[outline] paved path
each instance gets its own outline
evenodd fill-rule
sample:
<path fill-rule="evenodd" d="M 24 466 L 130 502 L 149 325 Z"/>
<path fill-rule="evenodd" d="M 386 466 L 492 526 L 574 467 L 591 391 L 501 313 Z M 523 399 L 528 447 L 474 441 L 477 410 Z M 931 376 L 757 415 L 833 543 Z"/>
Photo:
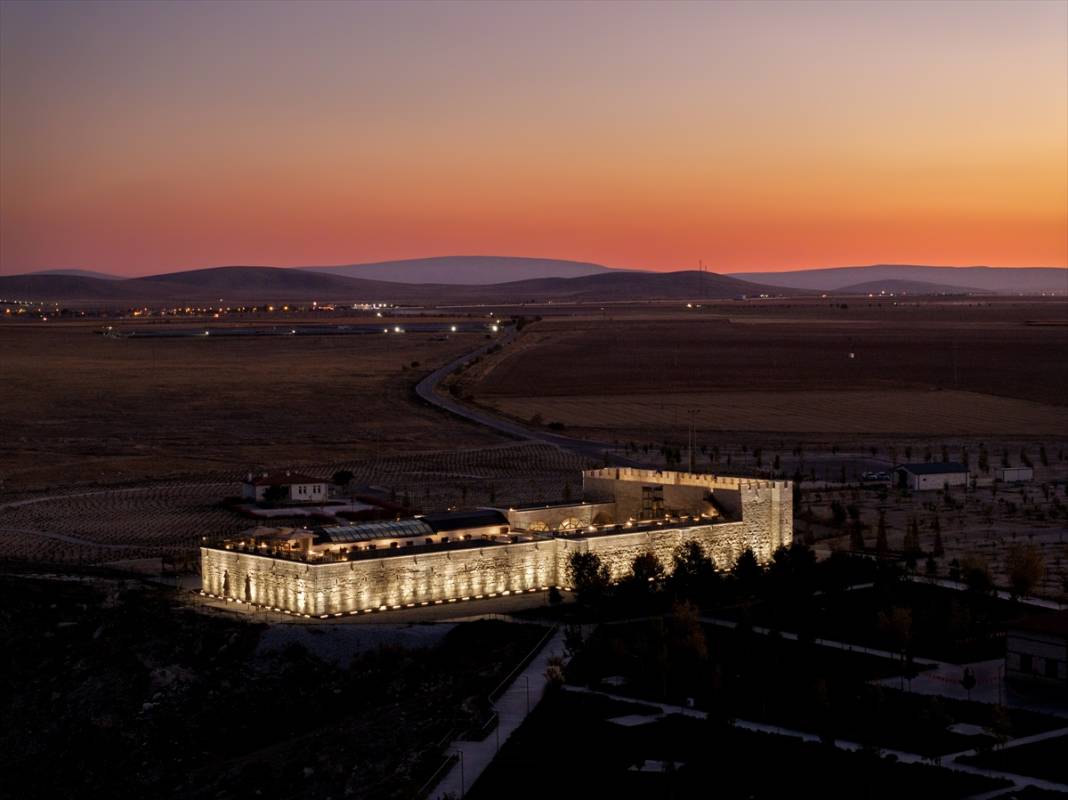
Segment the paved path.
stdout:
<path fill-rule="evenodd" d="M 427 402 L 452 414 L 516 439 L 545 443 L 568 450 L 595 460 L 604 460 L 620 466 L 639 466 L 643 465 L 612 452 L 613 444 L 579 439 L 527 427 L 484 410 L 465 405 L 455 398 L 437 391 L 437 385 L 450 374 L 477 357 L 483 356 L 495 345 L 505 346 L 517 337 L 518 332 L 511 328 L 497 339 L 474 350 L 435 370 L 421 380 L 415 387 L 416 394 Z"/>
<path fill-rule="evenodd" d="M 499 748 L 518 727 L 540 700 L 548 684 L 545 674 L 549 659 L 554 655 L 562 655 L 564 651 L 564 631 L 562 627 L 543 647 L 523 672 L 519 675 L 493 705 L 499 716 L 497 730 L 481 742 L 456 740 L 448 747 L 448 752 L 460 754 L 459 759 L 430 794 L 434 800 L 440 800 L 447 795 L 457 798 L 462 798 L 496 755 Z"/>
<path fill-rule="evenodd" d="M 1027 696 L 1003 681 L 1003 659 L 966 663 L 946 662 L 916 655 L 913 661 L 918 673 L 910 681 L 902 675 L 873 680 L 871 684 L 903 689 L 906 681 L 910 692 L 926 695 L 935 695 L 960 700 L 968 700 L 1068 718 L 1068 704 L 1048 698 L 1035 698 Z M 847 642 L 816 638 L 813 644 L 845 651 L 864 654 L 900 662 L 901 653 L 867 647 Z M 701 617 L 700 622 L 730 629 L 737 627 L 737 622 L 714 617 Z M 971 669 L 976 678 L 976 684 L 969 694 L 960 683 L 966 667 Z M 767 627 L 752 626 L 753 633 L 769 636 L 773 631 Z M 785 640 L 798 641 L 797 633 L 774 631 Z"/>
<path fill-rule="evenodd" d="M 1035 777 L 958 763 L 955 759 L 975 754 L 974 749 L 933 759 L 911 752 L 885 748 L 878 748 L 880 755 L 893 755 L 900 763 L 937 764 L 950 770 L 1010 781 L 1014 787 L 1004 787 L 981 796 L 992 797 L 1027 786 L 1053 791 L 1068 792 L 1068 785 Z M 661 708 L 662 715 L 675 714 L 705 720 L 708 716 L 706 712 L 684 707 L 579 687 L 564 685 L 566 691 L 594 694 L 619 701 Z M 815 733 L 776 725 L 736 719 L 730 724 L 741 729 L 797 738 L 810 742 L 824 741 Z M 1068 727 L 1007 742 L 1003 747 L 1020 746 L 1067 734 Z M 859 751 L 869 747 L 861 743 L 837 738 L 833 744 L 836 748 L 847 751 Z"/>
<path fill-rule="evenodd" d="M 815 645 L 857 653 L 865 654 L 897 661 L 901 661 L 901 653 L 863 646 L 851 643 L 821 638 L 816 638 L 812 640 Z M 964 665 L 952 664 L 918 656 L 913 658 L 915 666 L 920 670 L 928 664 L 939 668 L 956 669 L 961 675 Z M 752 626 L 751 630 L 755 633 L 763 635 L 769 635 L 773 633 L 785 640 L 797 641 L 799 637 L 796 633 L 777 631 L 762 626 Z M 700 622 L 730 629 L 736 628 L 738 622 L 714 617 L 700 617 Z M 891 680 L 898 681 L 897 677 Z"/>
<path fill-rule="evenodd" d="M 1068 608 L 1068 604 L 1045 598 L 1031 596 L 1018 598 L 1013 598 L 1010 592 L 998 589 L 995 593 L 999 599 L 1008 600 L 1014 600 L 1021 604 L 1053 610 L 1062 610 Z M 916 575 L 906 577 L 913 583 L 929 583 L 945 588 L 958 591 L 968 591 L 967 585 L 963 583 L 946 579 L 931 579 Z"/>

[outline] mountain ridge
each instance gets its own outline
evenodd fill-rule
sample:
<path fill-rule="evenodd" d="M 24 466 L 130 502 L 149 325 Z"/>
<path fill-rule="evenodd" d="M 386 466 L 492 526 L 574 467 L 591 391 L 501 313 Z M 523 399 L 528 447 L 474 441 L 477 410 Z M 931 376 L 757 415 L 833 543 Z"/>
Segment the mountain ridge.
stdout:
<path fill-rule="evenodd" d="M 728 274 L 732 277 L 768 285 L 815 291 L 838 291 L 846 287 L 878 280 L 905 280 L 926 282 L 973 291 L 988 291 L 1006 294 L 1037 294 L 1047 292 L 1068 293 L 1068 268 L 1044 267 L 935 266 L 899 264 L 876 264 L 874 265 L 819 268 L 781 272 L 733 272 Z"/>

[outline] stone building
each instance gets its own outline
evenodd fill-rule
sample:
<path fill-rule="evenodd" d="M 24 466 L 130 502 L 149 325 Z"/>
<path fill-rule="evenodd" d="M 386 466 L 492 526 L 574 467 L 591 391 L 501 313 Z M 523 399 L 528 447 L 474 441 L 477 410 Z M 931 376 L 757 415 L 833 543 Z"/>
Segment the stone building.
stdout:
<path fill-rule="evenodd" d="M 544 590 L 554 586 L 567 588 L 567 563 L 573 552 L 596 552 L 615 581 L 627 575 L 636 556 L 650 551 L 667 566 L 679 544 L 697 540 L 721 570 L 730 568 L 741 553 L 750 548 L 765 563 L 776 549 L 792 541 L 792 494 L 790 482 L 625 468 L 606 468 L 584 472 L 581 501 L 425 515 L 402 520 L 312 528 L 256 528 L 235 539 L 202 548 L 202 591 L 207 594 L 310 617 L 323 617 Z"/>

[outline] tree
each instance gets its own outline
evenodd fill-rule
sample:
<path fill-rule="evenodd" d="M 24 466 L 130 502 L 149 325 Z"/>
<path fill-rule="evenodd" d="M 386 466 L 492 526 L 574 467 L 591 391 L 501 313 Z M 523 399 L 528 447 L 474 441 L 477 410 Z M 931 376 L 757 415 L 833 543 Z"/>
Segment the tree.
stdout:
<path fill-rule="evenodd" d="M 934 539 L 932 549 L 933 556 L 941 558 L 944 554 L 944 547 L 942 539 L 940 519 L 936 513 L 932 518 L 931 525 L 934 535 Z"/>
<path fill-rule="evenodd" d="M 986 559 L 977 554 L 970 554 L 961 561 L 960 570 L 962 579 L 971 591 L 987 595 L 993 588 L 993 579 Z"/>
<path fill-rule="evenodd" d="M 1006 558 L 1006 570 L 1008 574 L 1011 594 L 1017 598 L 1024 597 L 1032 593 L 1045 574 L 1045 563 L 1041 552 L 1035 545 L 1016 543 L 1009 548 Z"/>
<path fill-rule="evenodd" d="M 644 552 L 635 558 L 632 565 L 631 573 L 622 580 L 620 584 L 621 594 L 633 600 L 643 598 L 656 590 L 658 582 L 663 578 L 665 570 L 662 564 L 652 552 Z"/>
<path fill-rule="evenodd" d="M 909 522 L 903 541 L 902 549 L 907 556 L 915 557 L 920 551 L 919 534 L 918 520 L 913 516 Z"/>
<path fill-rule="evenodd" d="M 741 590 L 745 594 L 753 594 L 759 585 L 763 575 L 763 570 L 751 548 L 747 548 L 739 557 L 732 570 L 732 574 L 737 581 Z"/>
<path fill-rule="evenodd" d="M 337 486 L 342 487 L 346 487 L 350 484 L 354 477 L 354 474 L 348 470 L 341 470 L 334 472 L 332 478 L 332 483 Z"/>
<path fill-rule="evenodd" d="M 846 510 L 838 500 L 833 500 L 830 507 L 832 517 L 831 521 L 833 526 L 840 527 L 845 523 L 847 516 Z"/>
<path fill-rule="evenodd" d="M 865 546 L 863 535 L 863 525 L 858 521 L 853 521 L 850 525 L 850 548 L 855 551 L 860 551 L 864 550 Z"/>
<path fill-rule="evenodd" d="M 671 578 L 671 587 L 676 596 L 681 598 L 698 599 L 706 595 L 717 580 L 714 561 L 706 555 L 702 545 L 695 539 L 677 545 L 673 553 L 673 570 Z"/>
<path fill-rule="evenodd" d="M 912 609 L 893 607 L 887 612 L 879 612 L 879 627 L 892 642 L 896 651 L 900 652 L 904 656 L 908 650 L 912 637 Z"/>
<path fill-rule="evenodd" d="M 584 603 L 594 601 L 600 598 L 607 589 L 610 583 L 610 574 L 607 567 L 596 553 L 576 551 L 569 556 L 567 567 L 567 577 L 571 587 L 577 592 L 580 602 Z"/>
<path fill-rule="evenodd" d="M 962 687 L 966 690 L 969 702 L 971 698 L 971 692 L 974 688 L 977 682 L 976 678 L 973 672 L 969 667 L 965 667 L 960 683 Z"/>
<path fill-rule="evenodd" d="M 884 556 L 889 550 L 887 538 L 886 523 L 886 518 L 885 511 L 880 511 L 877 527 L 876 546 L 877 553 Z"/>

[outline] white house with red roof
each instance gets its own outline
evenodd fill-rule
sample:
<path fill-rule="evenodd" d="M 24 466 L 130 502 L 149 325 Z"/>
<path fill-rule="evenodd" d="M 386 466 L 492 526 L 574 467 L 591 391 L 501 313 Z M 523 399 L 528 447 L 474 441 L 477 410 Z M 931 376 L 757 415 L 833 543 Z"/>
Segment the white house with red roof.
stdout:
<path fill-rule="evenodd" d="M 328 482 L 324 480 L 299 473 L 287 470 L 271 472 L 249 473 L 243 483 L 242 498 L 262 503 L 269 488 L 276 486 L 285 488 L 288 493 L 281 501 L 289 503 L 319 503 L 328 500 Z"/>

